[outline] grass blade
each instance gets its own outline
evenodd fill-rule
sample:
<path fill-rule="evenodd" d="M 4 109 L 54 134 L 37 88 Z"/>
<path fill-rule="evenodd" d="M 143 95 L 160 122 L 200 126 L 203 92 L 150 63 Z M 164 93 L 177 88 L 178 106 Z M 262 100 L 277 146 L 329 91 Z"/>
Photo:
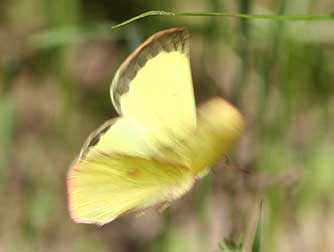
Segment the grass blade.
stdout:
<path fill-rule="evenodd" d="M 293 15 L 272 15 L 250 14 L 235 13 L 219 12 L 172 12 L 157 10 L 153 11 L 150 11 L 142 13 L 112 27 L 112 29 L 118 28 L 129 24 L 135 21 L 151 16 L 202 16 L 225 17 L 231 17 L 249 19 L 264 19 L 284 21 L 296 21 L 319 20 L 334 20 L 334 13 L 309 14 Z"/>
<path fill-rule="evenodd" d="M 260 204 L 259 215 L 256 228 L 254 239 L 252 247 L 252 252 L 261 252 L 261 242 L 262 238 L 263 220 L 263 201 L 261 201 Z"/>

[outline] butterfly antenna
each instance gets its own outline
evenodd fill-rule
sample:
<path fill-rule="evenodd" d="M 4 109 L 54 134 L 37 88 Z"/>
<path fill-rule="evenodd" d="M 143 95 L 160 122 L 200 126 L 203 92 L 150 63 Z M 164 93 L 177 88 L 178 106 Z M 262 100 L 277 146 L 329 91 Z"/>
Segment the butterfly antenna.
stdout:
<path fill-rule="evenodd" d="M 247 174 L 251 174 L 251 171 L 245 168 L 237 167 L 230 165 L 227 164 L 223 162 L 218 162 L 215 167 L 220 168 L 228 169 L 237 171 Z"/>

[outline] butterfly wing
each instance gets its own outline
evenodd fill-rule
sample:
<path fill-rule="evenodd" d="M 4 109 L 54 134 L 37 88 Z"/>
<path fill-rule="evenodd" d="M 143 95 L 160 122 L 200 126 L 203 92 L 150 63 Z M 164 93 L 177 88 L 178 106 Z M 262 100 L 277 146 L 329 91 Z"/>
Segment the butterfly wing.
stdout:
<path fill-rule="evenodd" d="M 111 87 L 111 96 L 116 109 L 122 117 L 106 122 L 88 138 L 77 160 L 72 166 L 68 175 L 68 184 L 69 206 L 71 215 L 77 222 L 82 222 L 103 224 L 109 222 L 121 214 L 130 210 L 142 209 L 160 202 L 168 201 L 182 194 L 189 189 L 193 182 L 193 175 L 190 168 L 170 161 L 156 159 L 156 153 L 161 145 L 170 144 L 174 138 L 182 137 L 196 126 L 196 117 L 188 52 L 188 33 L 182 29 L 171 29 L 155 34 L 140 46 L 121 66 L 117 72 Z"/>
<path fill-rule="evenodd" d="M 84 160 L 78 160 L 71 168 L 68 175 L 69 205 L 71 217 L 77 222 L 84 223 L 94 223 L 100 225 L 110 222 L 120 215 L 129 211 L 144 209 L 155 205 L 159 203 L 167 202 L 176 199 L 186 192 L 192 187 L 194 180 L 191 172 L 189 168 L 160 160 L 148 159 L 147 158 L 116 154 L 107 154 L 95 151 L 94 149 L 89 152 Z"/>
<path fill-rule="evenodd" d="M 139 132 L 135 129 L 127 119 L 119 117 L 107 121 L 96 130 L 90 134 L 83 146 L 79 155 L 79 159 L 85 159 L 86 155 L 93 149 L 100 152 L 107 153 L 114 153 L 131 155 L 138 156 L 144 156 L 149 157 L 153 155 L 154 149 L 141 137 Z"/>
<path fill-rule="evenodd" d="M 148 39 L 133 52 L 125 61 L 118 70 L 112 83 L 110 90 L 112 101 L 119 114 L 131 121 L 132 125 L 138 129 L 143 137 L 150 143 L 156 143 L 164 145 L 168 145 L 172 143 L 174 139 L 184 138 L 190 131 L 196 127 L 196 114 L 189 57 L 188 56 L 189 47 L 188 34 L 186 30 L 179 28 L 173 28 L 156 33 Z"/>
<path fill-rule="evenodd" d="M 197 124 L 196 129 L 191 132 L 191 136 L 184 139 L 173 146 L 161 149 L 160 152 L 162 157 L 168 160 L 174 160 L 174 162 L 180 162 L 189 167 L 190 167 L 194 174 L 200 177 L 208 172 L 208 168 L 210 168 L 225 155 L 227 155 L 242 133 L 244 126 L 244 121 L 241 114 L 232 104 L 221 98 L 215 97 L 217 98 L 212 98 L 197 108 Z"/>
<path fill-rule="evenodd" d="M 237 112 L 223 102 L 212 102 L 200 109 L 198 118 L 196 119 L 195 107 L 188 53 L 188 35 L 186 30 L 176 28 L 157 33 L 141 45 L 121 66 L 117 72 L 111 87 L 111 96 L 115 107 L 122 117 L 107 122 L 91 135 L 86 142 L 78 158 L 71 167 L 68 176 L 67 181 L 69 208 L 72 218 L 78 222 L 102 224 L 108 223 L 123 213 L 133 210 L 143 209 L 157 204 L 176 199 L 190 189 L 194 182 L 194 174 L 200 174 L 206 166 L 212 164 L 220 155 L 224 153 L 239 134 L 242 122 Z M 193 137 L 186 137 L 190 132 Z"/>
<path fill-rule="evenodd" d="M 84 223 L 93 223 L 101 225 L 110 222 L 118 216 L 128 211 L 144 209 L 157 204 L 167 202 L 177 198 L 190 189 L 193 183 L 194 177 L 191 169 L 178 163 L 155 158 L 156 149 L 153 148 L 144 141 L 139 133 L 130 123 L 126 118 L 116 118 L 106 122 L 89 136 L 84 145 L 77 160 L 72 164 L 67 177 L 68 204 L 71 217 L 77 222 Z"/>
<path fill-rule="evenodd" d="M 187 138 L 183 144 L 175 146 L 170 153 L 167 149 L 162 157 L 156 156 L 152 150 L 140 136 L 136 130 L 123 118 L 119 118 L 107 122 L 91 135 L 86 142 L 78 160 L 74 162 L 68 174 L 68 189 L 69 209 L 72 217 L 75 221 L 83 223 L 93 223 L 102 225 L 111 221 L 120 215 L 129 211 L 144 209 L 162 203 L 174 200 L 186 193 L 193 185 L 195 175 L 200 176 L 206 172 L 205 168 L 211 165 L 230 149 L 233 144 L 240 135 L 243 127 L 243 120 L 241 114 L 230 104 L 224 100 L 215 98 L 199 107 L 197 128 L 192 134 L 192 138 Z M 192 161 L 190 166 L 184 165 L 178 162 L 181 155 Z"/>
<path fill-rule="evenodd" d="M 193 133 L 191 138 L 188 138 L 185 144 L 189 158 L 191 161 L 191 167 L 194 173 L 201 173 L 206 168 L 212 166 L 216 162 L 221 159 L 223 155 L 227 155 L 242 133 L 244 126 L 243 118 L 241 114 L 232 104 L 221 98 L 212 98 L 198 108 L 198 117 L 197 128 Z"/>

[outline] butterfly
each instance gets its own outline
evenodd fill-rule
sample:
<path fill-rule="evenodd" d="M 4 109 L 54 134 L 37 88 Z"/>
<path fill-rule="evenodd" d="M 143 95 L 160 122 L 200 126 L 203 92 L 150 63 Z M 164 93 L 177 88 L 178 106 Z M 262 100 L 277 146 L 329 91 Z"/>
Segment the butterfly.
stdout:
<path fill-rule="evenodd" d="M 128 212 L 140 211 L 157 206 L 166 206 L 189 191 L 199 179 L 207 174 L 211 166 L 227 153 L 240 135 L 244 127 L 243 117 L 237 109 L 224 99 L 216 97 L 210 99 L 196 109 L 189 56 L 189 32 L 183 28 L 172 28 L 155 33 L 139 46 L 121 65 L 115 75 L 110 87 L 111 100 L 120 117 L 109 120 L 90 135 L 84 144 L 78 158 L 72 163 L 67 176 L 68 207 L 71 218 L 76 222 L 103 225 Z"/>

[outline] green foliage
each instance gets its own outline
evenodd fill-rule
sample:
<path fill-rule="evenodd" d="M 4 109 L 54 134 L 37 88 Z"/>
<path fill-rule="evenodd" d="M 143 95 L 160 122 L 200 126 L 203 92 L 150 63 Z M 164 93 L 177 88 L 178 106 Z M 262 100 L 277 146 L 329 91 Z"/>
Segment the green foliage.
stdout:
<path fill-rule="evenodd" d="M 244 250 L 244 246 L 242 242 L 241 241 L 237 241 L 237 242 L 232 240 L 226 239 L 225 238 L 224 242 L 223 242 L 219 244 L 219 248 L 221 252 L 243 252 Z"/>
<path fill-rule="evenodd" d="M 8 171 L 11 159 L 12 151 L 11 153 L 12 147 L 14 120 L 14 105 L 12 99 L 7 97 L 3 97 L 0 101 L 0 154 L 1 152 L 0 159 L 0 190 L 1 186 L 8 177 L 7 176 Z"/>
<path fill-rule="evenodd" d="M 261 252 L 262 233 L 263 231 L 263 201 L 261 201 L 260 206 L 258 219 L 257 221 L 255 234 L 252 246 L 252 252 Z"/>

